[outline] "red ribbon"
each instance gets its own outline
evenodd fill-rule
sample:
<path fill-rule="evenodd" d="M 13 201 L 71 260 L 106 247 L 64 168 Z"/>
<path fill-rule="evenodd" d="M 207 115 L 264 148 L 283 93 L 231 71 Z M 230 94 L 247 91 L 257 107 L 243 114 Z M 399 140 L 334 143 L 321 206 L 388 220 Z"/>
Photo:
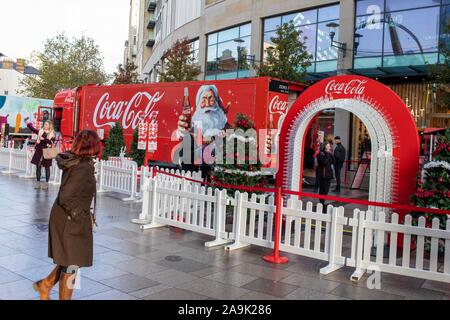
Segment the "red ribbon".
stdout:
<path fill-rule="evenodd" d="M 400 210 L 423 212 L 446 215 L 450 215 L 450 210 L 443 210 L 430 208 L 418 207 L 409 205 L 393 204 L 372 201 L 353 199 L 345 198 L 334 196 L 328 196 L 282 189 L 282 193 L 285 194 L 313 198 L 346 203 L 389 208 Z M 233 189 L 246 191 L 267 192 L 275 193 L 277 188 L 262 188 L 258 187 L 236 186 L 228 184 L 216 184 L 204 182 L 170 173 L 156 169 L 155 172 L 193 182 L 212 187 Z"/>

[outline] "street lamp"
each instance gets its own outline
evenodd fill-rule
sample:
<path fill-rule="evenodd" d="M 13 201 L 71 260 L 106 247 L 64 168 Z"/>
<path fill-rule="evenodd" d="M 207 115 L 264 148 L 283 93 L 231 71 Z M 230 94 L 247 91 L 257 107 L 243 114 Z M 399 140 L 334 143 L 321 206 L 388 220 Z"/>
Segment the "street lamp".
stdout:
<path fill-rule="evenodd" d="M 236 38 L 235 40 L 234 38 L 234 42 L 238 43 L 237 50 L 237 68 L 238 78 L 239 76 L 239 72 L 241 56 L 241 44 L 245 42 L 244 40 L 240 38 Z"/>
<path fill-rule="evenodd" d="M 355 55 L 357 55 L 357 51 L 360 43 L 360 39 L 364 36 L 358 33 L 355 33 L 354 37 L 355 37 L 354 45 L 354 49 Z"/>
<path fill-rule="evenodd" d="M 345 57 L 347 46 L 347 44 L 345 43 L 341 43 L 337 41 L 334 41 L 334 38 L 336 34 L 336 28 L 339 27 L 339 24 L 335 22 L 331 22 L 325 25 L 330 28 L 329 36 L 331 41 L 331 46 L 334 47 L 338 48 L 342 53 L 342 56 Z"/>

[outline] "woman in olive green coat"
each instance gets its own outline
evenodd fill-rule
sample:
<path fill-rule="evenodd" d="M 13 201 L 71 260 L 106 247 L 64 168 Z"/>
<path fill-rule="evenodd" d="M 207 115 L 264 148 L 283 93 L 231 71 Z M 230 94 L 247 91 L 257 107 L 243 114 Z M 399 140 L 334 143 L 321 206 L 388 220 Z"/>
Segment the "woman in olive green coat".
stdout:
<path fill-rule="evenodd" d="M 81 267 L 91 267 L 93 262 L 93 236 L 92 231 L 93 219 L 90 208 L 96 189 L 96 183 L 93 158 L 100 153 L 100 141 L 95 131 L 84 130 L 75 138 L 70 152 L 57 155 L 56 159 L 58 166 L 63 171 L 61 184 L 59 192 L 51 211 L 49 225 L 49 256 L 57 266 L 48 277 L 35 283 L 34 287 L 40 294 L 41 300 L 48 300 L 51 288 L 59 281 L 59 300 L 71 300 L 76 271 Z"/>

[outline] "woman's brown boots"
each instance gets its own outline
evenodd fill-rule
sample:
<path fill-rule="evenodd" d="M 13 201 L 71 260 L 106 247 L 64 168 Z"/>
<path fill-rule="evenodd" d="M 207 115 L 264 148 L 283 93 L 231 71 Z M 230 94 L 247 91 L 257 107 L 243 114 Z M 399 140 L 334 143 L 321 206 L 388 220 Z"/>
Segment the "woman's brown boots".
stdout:
<path fill-rule="evenodd" d="M 50 293 L 52 288 L 59 282 L 59 300 L 71 300 L 76 277 L 74 274 L 70 274 L 62 272 L 62 267 L 56 266 L 52 272 L 45 278 L 41 280 L 34 283 L 33 288 L 38 292 L 40 296 L 40 300 L 50 300 Z"/>
<path fill-rule="evenodd" d="M 42 300 L 50 300 L 50 292 L 52 288 L 53 288 L 60 279 L 61 273 L 61 269 L 63 269 L 59 266 L 56 266 L 50 274 L 45 278 L 41 280 L 36 282 L 33 284 L 33 288 L 39 293 L 41 301 Z"/>
<path fill-rule="evenodd" d="M 72 298 L 73 289 L 75 285 L 76 274 L 70 274 L 62 272 L 61 273 L 61 274 L 59 282 L 59 300 L 71 300 Z"/>

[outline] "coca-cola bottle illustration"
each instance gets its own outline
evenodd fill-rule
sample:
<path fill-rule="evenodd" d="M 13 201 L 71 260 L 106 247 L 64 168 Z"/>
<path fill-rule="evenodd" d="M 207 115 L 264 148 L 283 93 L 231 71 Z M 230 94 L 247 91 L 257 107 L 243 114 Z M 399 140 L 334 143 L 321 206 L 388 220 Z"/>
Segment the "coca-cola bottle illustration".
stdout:
<path fill-rule="evenodd" d="M 274 135 L 276 132 L 275 128 L 274 117 L 272 113 L 269 116 L 269 134 Z"/>
<path fill-rule="evenodd" d="M 266 154 L 271 154 L 272 144 L 276 134 L 276 132 L 274 120 L 274 116 L 271 112 L 269 115 L 269 122 L 268 129 L 265 146 Z"/>
<path fill-rule="evenodd" d="M 184 90 L 184 94 L 182 106 L 182 114 L 185 118 L 185 122 L 190 126 L 188 128 L 192 127 L 191 126 L 192 113 L 192 109 L 191 104 L 189 98 L 189 92 L 188 87 L 185 87 Z"/>

